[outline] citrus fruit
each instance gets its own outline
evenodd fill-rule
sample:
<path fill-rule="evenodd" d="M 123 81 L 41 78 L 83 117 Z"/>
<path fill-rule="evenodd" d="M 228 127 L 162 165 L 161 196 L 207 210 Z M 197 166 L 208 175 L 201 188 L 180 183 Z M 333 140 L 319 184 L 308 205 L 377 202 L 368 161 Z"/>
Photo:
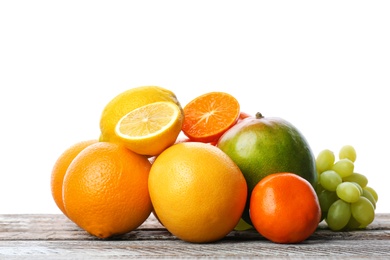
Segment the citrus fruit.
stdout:
<path fill-rule="evenodd" d="M 315 158 L 307 141 L 300 131 L 293 125 L 284 119 L 276 117 L 264 117 L 259 114 L 255 117 L 249 117 L 244 119 L 225 132 L 218 141 L 217 146 L 223 151 L 238 165 L 246 179 L 248 186 L 248 201 L 242 218 L 249 224 L 251 224 L 249 213 L 249 200 L 253 189 L 260 180 L 270 174 L 280 172 L 292 172 L 308 180 L 314 187 L 317 183 L 317 176 L 315 162 Z"/>
<path fill-rule="evenodd" d="M 228 156 L 215 146 L 199 142 L 189 142 L 176 144 L 166 149 L 157 157 L 152 166 L 149 177 L 149 190 L 155 213 L 160 221 L 172 234 L 185 241 L 196 243 L 203 243 L 216 241 L 222 238 L 232 231 L 239 221 L 245 205 L 247 194 L 247 188 L 245 180 L 239 168 Z"/>
<path fill-rule="evenodd" d="M 191 101 L 183 108 L 184 114 L 184 120 L 182 129 L 184 134 L 191 139 L 195 141 L 206 142 L 211 142 L 216 140 L 228 129 L 237 122 L 240 112 L 240 107 L 238 102 L 234 97 L 227 93 L 221 92 L 210 92 L 197 97 Z"/>
<path fill-rule="evenodd" d="M 293 173 L 276 173 L 267 176 L 258 183 L 253 190 L 250 202 L 250 216 L 254 227 L 261 235 L 270 240 L 277 243 L 298 243 L 303 241 L 313 234 L 317 227 L 321 218 L 321 210 L 317 196 L 313 187 L 307 180 Z"/>
<path fill-rule="evenodd" d="M 75 157 L 84 149 L 90 145 L 99 142 L 96 140 L 85 140 L 87 141 L 82 141 L 75 144 L 68 148 L 59 156 L 54 165 L 51 174 L 51 190 L 52 196 L 56 204 L 61 211 L 66 215 L 66 213 L 63 205 L 62 192 L 63 180 L 68 167 Z"/>
<path fill-rule="evenodd" d="M 159 154 L 170 145 L 174 144 L 179 134 L 180 134 L 183 121 L 183 115 L 179 106 L 172 102 L 162 101 L 152 103 L 133 110 L 121 118 L 117 124 L 115 130 L 116 134 L 122 141 L 127 148 L 137 153 L 151 156 Z"/>
<path fill-rule="evenodd" d="M 152 206 L 148 190 L 148 178 L 151 165 L 146 157 L 133 152 L 119 144 L 106 142 L 101 142 L 91 145 L 86 148 L 77 155 L 69 166 L 64 178 L 63 187 L 63 200 L 65 209 L 69 218 L 80 227 L 91 234 L 99 238 L 105 238 L 126 233 L 133 230 L 143 223 L 148 217 L 152 210 Z"/>
<path fill-rule="evenodd" d="M 100 122 L 100 126 L 101 132 L 100 141 L 109 141 L 114 142 L 119 140 L 115 134 L 115 129 L 116 125 L 121 118 L 128 113 L 133 110 L 140 107 L 154 102 L 163 101 L 167 101 L 172 102 L 176 104 L 181 108 L 180 104 L 175 94 L 171 91 L 167 89 L 157 86 L 142 86 L 129 89 L 119 94 L 109 101 L 104 108 L 101 115 Z"/>

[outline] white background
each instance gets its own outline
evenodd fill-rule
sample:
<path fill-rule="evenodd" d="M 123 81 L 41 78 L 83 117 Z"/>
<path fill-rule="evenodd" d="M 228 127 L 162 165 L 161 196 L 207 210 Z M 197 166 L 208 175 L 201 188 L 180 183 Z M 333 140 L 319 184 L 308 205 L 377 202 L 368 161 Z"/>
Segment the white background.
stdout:
<path fill-rule="evenodd" d="M 60 213 L 53 201 L 50 191 L 50 177 L 53 163 L 64 150 L 78 141 L 98 138 L 100 114 L 106 103 L 117 94 L 130 88 L 145 85 L 158 85 L 174 91 L 183 106 L 198 95 L 211 91 L 226 91 L 237 98 L 243 111 L 253 114 L 259 110 L 263 115 L 282 117 L 297 126 L 308 140 L 315 155 L 327 147 L 335 152 L 345 144 L 351 144 L 356 148 L 358 156 L 355 166 L 356 171 L 365 174 L 369 180 L 369 185 L 377 190 L 379 198 L 376 212 L 390 212 L 389 165 L 390 131 L 389 127 L 390 45 L 390 1 L 201 1 L 0 1 L 0 10 L 0 213 Z"/>

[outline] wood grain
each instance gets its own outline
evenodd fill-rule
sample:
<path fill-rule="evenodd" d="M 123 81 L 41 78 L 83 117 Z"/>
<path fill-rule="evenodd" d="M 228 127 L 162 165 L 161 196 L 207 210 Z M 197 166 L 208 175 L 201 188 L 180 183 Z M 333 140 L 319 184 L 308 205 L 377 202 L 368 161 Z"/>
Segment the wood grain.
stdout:
<path fill-rule="evenodd" d="M 375 220 L 367 229 L 349 232 L 331 232 L 323 222 L 311 237 L 302 243 L 298 244 L 283 245 L 270 242 L 253 230 L 241 232 L 233 231 L 222 240 L 214 243 L 202 244 L 195 244 L 182 241 L 171 234 L 151 215 L 147 221 L 137 229 L 124 235 L 102 240 L 90 235 L 69 220 L 63 215 L 0 215 L 0 259 L 105 259 L 109 258 L 122 259 L 197 258 L 237 258 L 298 259 L 310 258 L 357 259 L 390 259 L 390 214 L 377 214 Z"/>

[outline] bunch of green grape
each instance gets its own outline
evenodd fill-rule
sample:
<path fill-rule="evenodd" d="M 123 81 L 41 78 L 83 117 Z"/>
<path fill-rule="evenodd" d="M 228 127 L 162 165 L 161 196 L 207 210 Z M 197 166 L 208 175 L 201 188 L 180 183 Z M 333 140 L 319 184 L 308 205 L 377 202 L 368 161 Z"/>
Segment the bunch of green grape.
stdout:
<path fill-rule="evenodd" d="M 344 145 L 339 152 L 339 158 L 336 162 L 334 153 L 327 149 L 320 152 L 316 159 L 316 164 L 318 175 L 318 183 L 316 192 L 319 200 L 322 212 L 322 220 L 325 220 L 329 228 L 334 231 L 349 230 L 354 230 L 364 228 L 374 221 L 376 204 L 378 200 L 378 196 L 375 190 L 367 185 L 369 180 L 362 174 L 355 172 L 354 165 L 356 158 L 356 152 L 353 146 L 349 145 Z"/>

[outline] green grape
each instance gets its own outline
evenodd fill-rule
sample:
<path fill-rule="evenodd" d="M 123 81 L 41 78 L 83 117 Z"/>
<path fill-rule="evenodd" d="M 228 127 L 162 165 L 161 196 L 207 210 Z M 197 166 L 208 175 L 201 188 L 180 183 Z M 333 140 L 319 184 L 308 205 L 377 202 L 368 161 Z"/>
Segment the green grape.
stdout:
<path fill-rule="evenodd" d="M 367 186 L 362 189 L 365 190 L 366 190 L 370 192 L 374 198 L 377 203 L 378 199 L 378 195 L 377 192 L 371 187 Z"/>
<path fill-rule="evenodd" d="M 316 166 L 318 173 L 321 173 L 327 170 L 331 169 L 335 161 L 335 157 L 333 152 L 327 149 L 323 150 L 318 154 L 318 155 L 316 159 Z"/>
<path fill-rule="evenodd" d="M 322 213 L 323 212 L 328 212 L 329 208 L 335 201 L 339 199 L 336 193 L 337 192 L 333 192 L 326 190 L 324 190 L 318 194 L 318 197 Z"/>
<path fill-rule="evenodd" d="M 362 225 L 359 227 L 365 227 L 370 224 L 374 220 L 375 216 L 375 210 L 373 204 L 366 198 L 362 196 L 361 196 L 357 202 L 351 203 L 351 210 L 352 216 Z"/>
<path fill-rule="evenodd" d="M 351 208 L 350 204 L 340 199 L 336 201 L 330 206 L 327 216 L 326 221 L 328 225 L 331 230 L 336 231 L 343 229 L 348 223 L 350 219 L 351 215 Z"/>
<path fill-rule="evenodd" d="M 324 189 L 320 183 L 317 183 L 316 187 L 315 188 L 316 193 L 318 194 L 324 190 Z"/>
<path fill-rule="evenodd" d="M 346 202 L 351 203 L 358 201 L 360 197 L 361 196 L 360 191 L 356 185 L 354 183 L 350 182 L 344 182 L 340 184 L 339 184 L 336 190 L 337 195 L 338 197 Z"/>
<path fill-rule="evenodd" d="M 355 230 L 359 228 L 360 228 L 361 224 L 351 215 L 350 219 L 346 226 L 345 225 L 344 230 Z"/>
<path fill-rule="evenodd" d="M 363 190 L 361 186 L 357 183 L 355 182 L 350 182 L 353 184 L 358 188 L 360 196 L 361 195 L 363 194 Z"/>
<path fill-rule="evenodd" d="M 374 197 L 368 190 L 364 189 L 363 188 L 362 196 L 366 198 L 371 202 L 374 207 L 375 210 L 376 208 L 376 201 Z"/>
<path fill-rule="evenodd" d="M 237 224 L 234 229 L 234 230 L 238 231 L 242 231 L 252 229 L 252 226 L 246 222 L 241 218 L 240 218 L 239 222 Z"/>
<path fill-rule="evenodd" d="M 321 186 L 327 190 L 331 191 L 335 191 L 337 187 L 341 182 L 342 184 L 342 179 L 339 174 L 332 170 L 328 170 L 321 173 L 319 180 Z"/>
<path fill-rule="evenodd" d="M 356 172 L 351 175 L 343 178 L 343 181 L 355 182 L 359 184 L 362 188 L 366 187 L 367 183 L 368 183 L 368 179 L 363 174 L 357 173 Z"/>
<path fill-rule="evenodd" d="M 353 162 L 355 162 L 356 158 L 356 152 L 353 146 L 349 145 L 346 145 L 342 147 L 339 152 L 339 159 L 346 159 L 344 158 L 351 160 Z"/>
<path fill-rule="evenodd" d="M 335 162 L 333 166 L 332 165 L 332 170 L 336 171 L 339 175 L 343 178 L 347 177 L 353 174 L 354 168 L 354 164 L 351 160 L 344 158 L 346 159 L 340 159 L 339 161 Z"/>

